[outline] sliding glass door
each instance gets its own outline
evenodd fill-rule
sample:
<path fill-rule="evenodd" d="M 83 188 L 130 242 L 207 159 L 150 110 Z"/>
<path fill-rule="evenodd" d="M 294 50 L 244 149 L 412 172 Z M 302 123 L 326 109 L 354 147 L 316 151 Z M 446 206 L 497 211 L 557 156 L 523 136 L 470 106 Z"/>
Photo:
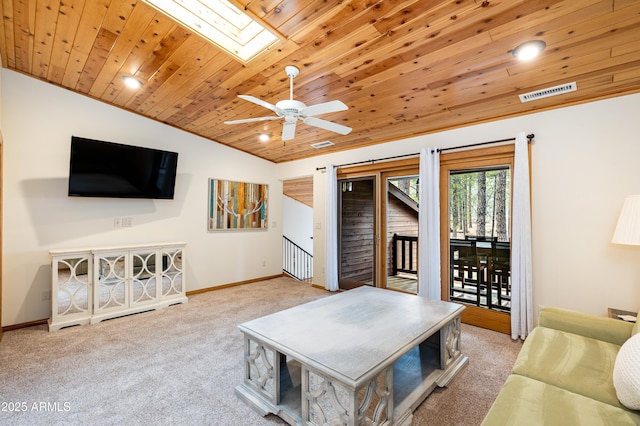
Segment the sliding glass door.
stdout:
<path fill-rule="evenodd" d="M 339 285 L 343 290 L 363 285 L 376 286 L 375 260 L 377 252 L 376 247 L 376 199 L 375 194 L 376 182 L 374 176 L 352 179 L 338 179 L 339 244 Z"/>
<path fill-rule="evenodd" d="M 513 145 L 501 145 L 496 147 L 447 153 L 440 156 L 440 199 L 441 293 L 443 299 L 465 304 L 467 308 L 462 315 L 463 322 L 510 334 L 511 261 L 510 256 L 511 212 L 511 178 L 514 150 Z M 419 165 L 419 158 L 338 169 L 339 231 L 339 285 L 344 289 L 367 285 L 417 294 L 418 256 Z"/>
<path fill-rule="evenodd" d="M 442 293 L 448 300 L 465 304 L 467 308 L 462 315 L 463 322 L 506 333 L 510 332 L 511 263 L 510 254 L 511 200 L 511 174 L 513 167 L 513 145 L 441 155 L 441 231 Z"/>
<path fill-rule="evenodd" d="M 508 165 L 500 165 L 467 170 L 451 170 L 449 176 L 449 219 L 450 263 L 449 292 L 450 300 L 457 301 L 496 311 L 509 312 L 511 291 L 510 278 L 510 192 L 511 170 Z"/>
<path fill-rule="evenodd" d="M 386 280 L 386 288 L 414 294 L 418 292 L 418 222 L 419 200 L 419 179 L 417 175 L 404 173 L 416 173 L 412 170 L 403 172 L 384 173 L 382 177 L 385 184 L 385 195 L 383 207 L 386 227 L 386 245 L 386 271 L 384 275 Z"/>
<path fill-rule="evenodd" d="M 412 293 L 417 293 L 418 181 L 418 159 L 338 170 L 338 189 L 339 284 L 340 288 L 347 289 L 362 285 L 367 285 Z"/>

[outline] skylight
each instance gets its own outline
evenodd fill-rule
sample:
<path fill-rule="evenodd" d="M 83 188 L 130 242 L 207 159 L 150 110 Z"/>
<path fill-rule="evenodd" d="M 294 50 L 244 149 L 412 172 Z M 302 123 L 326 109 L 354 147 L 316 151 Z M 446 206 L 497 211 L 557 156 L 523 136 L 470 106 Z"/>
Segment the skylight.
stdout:
<path fill-rule="evenodd" d="M 279 39 L 279 38 L 261 24 L 233 5 L 224 0 L 144 0 L 144 1 L 202 36 L 242 61 L 247 62 L 272 45 Z"/>

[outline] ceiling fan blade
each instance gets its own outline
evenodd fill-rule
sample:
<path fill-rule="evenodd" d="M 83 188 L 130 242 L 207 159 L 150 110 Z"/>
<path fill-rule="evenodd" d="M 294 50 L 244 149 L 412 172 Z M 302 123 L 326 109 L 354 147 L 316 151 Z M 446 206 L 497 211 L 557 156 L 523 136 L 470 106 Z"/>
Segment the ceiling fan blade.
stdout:
<path fill-rule="evenodd" d="M 300 113 L 305 116 L 311 116 L 324 114 L 334 112 L 347 110 L 349 107 L 342 102 L 338 100 L 328 102 L 309 106 L 300 109 Z"/>
<path fill-rule="evenodd" d="M 291 122 L 285 122 L 283 126 L 282 139 L 284 141 L 290 140 L 294 138 L 295 135 L 296 123 L 295 121 Z"/>
<path fill-rule="evenodd" d="M 245 100 L 253 103 L 273 111 L 280 116 L 284 115 L 285 111 L 280 108 L 274 105 L 255 97 L 248 95 L 238 95 L 238 97 Z"/>
<path fill-rule="evenodd" d="M 268 117 L 262 117 L 252 118 L 233 120 L 229 121 L 225 121 L 224 124 L 233 124 L 248 123 L 253 122 L 266 121 L 277 120 L 281 118 L 281 117 L 274 116 L 270 116 Z"/>
<path fill-rule="evenodd" d="M 302 120 L 306 124 L 317 127 L 337 133 L 345 135 L 351 132 L 352 128 L 342 125 L 325 120 L 313 117 L 307 117 Z"/>

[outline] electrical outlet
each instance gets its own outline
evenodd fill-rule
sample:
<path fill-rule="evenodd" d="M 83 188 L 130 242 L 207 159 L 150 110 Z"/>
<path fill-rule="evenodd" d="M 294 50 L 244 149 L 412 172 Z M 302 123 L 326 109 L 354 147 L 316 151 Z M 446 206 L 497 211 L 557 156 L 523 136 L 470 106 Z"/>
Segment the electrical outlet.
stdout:
<path fill-rule="evenodd" d="M 41 295 L 41 300 L 43 301 L 47 301 L 51 299 L 51 296 L 50 291 L 43 291 Z"/>
<path fill-rule="evenodd" d="M 266 267 L 267 263 L 266 260 L 263 260 L 262 262 L 262 266 L 265 267 Z"/>
<path fill-rule="evenodd" d="M 132 217 L 123 217 L 122 220 L 122 227 L 131 227 L 132 225 Z"/>
<path fill-rule="evenodd" d="M 122 227 L 122 218 L 116 217 L 118 218 L 114 218 L 114 228 L 118 228 Z"/>

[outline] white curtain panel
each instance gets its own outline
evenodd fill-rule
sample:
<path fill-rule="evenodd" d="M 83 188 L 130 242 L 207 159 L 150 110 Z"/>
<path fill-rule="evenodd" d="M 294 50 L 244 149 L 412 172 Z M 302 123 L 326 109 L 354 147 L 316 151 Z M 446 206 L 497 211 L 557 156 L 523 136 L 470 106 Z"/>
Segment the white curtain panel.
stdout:
<path fill-rule="evenodd" d="M 338 280 L 338 246 L 337 223 L 337 184 L 336 167 L 331 164 L 326 167 L 326 195 L 325 228 L 325 288 L 330 291 L 337 291 L 339 287 Z"/>
<path fill-rule="evenodd" d="M 525 133 L 521 132 L 516 136 L 513 177 L 513 201 L 511 271 L 512 289 L 511 312 L 511 338 L 524 340 L 533 328 L 532 274 L 531 245 L 531 216 L 529 170 L 528 145 Z"/>
<path fill-rule="evenodd" d="M 418 296 L 437 300 L 441 300 L 440 271 L 440 198 L 439 191 L 440 169 L 439 151 L 422 147 L 420 154 L 419 187 L 419 228 L 418 251 Z"/>

